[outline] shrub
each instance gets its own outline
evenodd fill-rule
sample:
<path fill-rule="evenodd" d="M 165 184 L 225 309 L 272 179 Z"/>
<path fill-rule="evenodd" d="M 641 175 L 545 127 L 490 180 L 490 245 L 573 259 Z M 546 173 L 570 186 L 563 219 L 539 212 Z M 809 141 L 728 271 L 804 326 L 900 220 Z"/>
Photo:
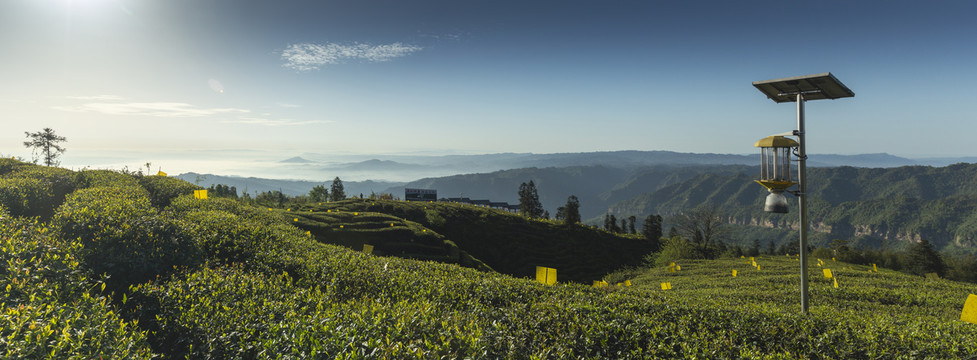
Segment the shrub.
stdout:
<path fill-rule="evenodd" d="M 55 208 L 63 202 L 66 195 L 74 189 L 73 175 L 69 170 L 58 168 L 46 167 L 24 164 L 15 168 L 0 179 L 0 204 L 5 204 L 12 215 L 29 217 L 36 216 L 46 219 L 51 217 Z"/>
<path fill-rule="evenodd" d="M 697 251 L 696 245 L 679 236 L 676 236 L 669 239 L 664 239 L 661 252 L 654 258 L 655 264 L 657 266 L 665 266 L 677 260 L 684 259 L 700 259 L 704 257 Z"/>
<path fill-rule="evenodd" d="M 9 359 L 81 359 L 104 358 L 149 359 L 153 357 L 144 334 L 136 330 L 135 324 L 121 319 L 108 304 L 105 297 L 90 295 L 89 290 L 94 284 L 85 275 L 78 260 L 82 245 L 77 241 L 63 241 L 52 235 L 51 229 L 34 221 L 0 215 L 0 291 L 4 295 L 0 308 L 0 335 L 3 345 L 0 349 L 0 358 Z"/>
<path fill-rule="evenodd" d="M 139 183 L 144 189 L 148 191 L 151 203 L 158 208 L 163 208 L 169 205 L 173 199 L 179 196 L 184 195 L 192 194 L 194 190 L 202 189 L 200 187 L 180 179 L 163 176 L 157 176 L 146 176 L 139 179 Z"/>
<path fill-rule="evenodd" d="M 145 190 L 139 187 L 126 186 L 122 187 L 96 187 L 79 190 L 70 194 L 51 221 L 66 239 L 80 239 L 84 247 L 84 256 L 87 267 L 97 274 L 107 273 L 113 290 L 124 289 L 130 285 L 148 280 L 160 275 L 166 275 L 176 266 L 196 265 L 200 260 L 199 252 L 191 240 L 182 235 L 178 223 L 158 214 L 151 205 Z"/>
<path fill-rule="evenodd" d="M 101 186 L 135 186 L 139 184 L 134 177 L 118 172 L 110 170 L 83 170 L 75 173 L 75 181 L 78 188 L 87 188 Z"/>

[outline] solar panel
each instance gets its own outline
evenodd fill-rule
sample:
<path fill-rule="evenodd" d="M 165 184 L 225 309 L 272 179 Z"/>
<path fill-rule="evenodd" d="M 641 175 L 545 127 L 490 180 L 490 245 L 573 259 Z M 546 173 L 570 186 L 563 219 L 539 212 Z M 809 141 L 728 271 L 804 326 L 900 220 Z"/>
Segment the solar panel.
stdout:
<path fill-rule="evenodd" d="M 778 103 L 789 102 L 796 102 L 798 93 L 803 94 L 804 100 L 835 99 L 849 97 L 853 97 L 855 94 L 830 73 L 816 74 L 753 82 L 754 86 L 772 100 Z"/>

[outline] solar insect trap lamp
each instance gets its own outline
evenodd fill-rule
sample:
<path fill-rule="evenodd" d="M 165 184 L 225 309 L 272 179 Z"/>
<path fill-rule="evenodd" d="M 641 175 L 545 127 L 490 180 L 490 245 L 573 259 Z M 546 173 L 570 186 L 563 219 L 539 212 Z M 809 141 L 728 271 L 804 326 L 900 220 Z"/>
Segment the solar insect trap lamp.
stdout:
<path fill-rule="evenodd" d="M 770 193 L 765 200 L 764 211 L 776 213 L 788 213 L 786 198 L 783 194 L 787 189 L 795 184 L 790 177 L 791 169 L 790 158 L 792 150 L 796 148 L 798 174 L 797 181 L 798 189 L 790 192 L 798 197 L 800 242 L 799 246 L 801 301 L 802 314 L 808 314 L 807 235 L 809 227 L 809 220 L 807 216 L 806 177 L 805 118 L 804 103 L 809 100 L 830 99 L 853 97 L 854 93 L 830 73 L 817 74 L 753 82 L 755 87 L 776 103 L 797 102 L 797 129 L 787 133 L 771 136 L 760 140 L 754 145 L 761 148 L 761 178 L 758 182 L 767 188 Z M 797 136 L 796 142 L 785 136 Z"/>
<path fill-rule="evenodd" d="M 787 189 L 796 184 L 791 178 L 791 152 L 798 147 L 798 142 L 782 135 L 772 135 L 758 141 L 753 145 L 761 149 L 761 172 L 760 179 L 755 181 L 768 189 L 770 194 L 765 198 L 764 211 L 774 213 L 789 213 L 787 199 L 783 194 Z"/>

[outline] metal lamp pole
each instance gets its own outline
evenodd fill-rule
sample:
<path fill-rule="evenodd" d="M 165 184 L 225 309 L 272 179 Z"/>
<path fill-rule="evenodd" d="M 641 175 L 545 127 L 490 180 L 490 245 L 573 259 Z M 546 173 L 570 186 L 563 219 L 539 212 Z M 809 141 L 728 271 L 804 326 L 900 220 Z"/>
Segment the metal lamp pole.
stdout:
<path fill-rule="evenodd" d="M 801 301 L 802 314 L 807 314 L 809 306 L 808 297 L 807 242 L 807 234 L 809 226 L 807 215 L 806 188 L 806 148 L 804 118 L 804 99 L 803 94 L 799 92 L 796 96 L 797 108 L 797 130 L 795 133 L 798 139 L 798 191 L 796 194 L 799 200 L 800 224 L 799 234 L 800 239 L 799 260 L 801 268 L 800 273 Z"/>

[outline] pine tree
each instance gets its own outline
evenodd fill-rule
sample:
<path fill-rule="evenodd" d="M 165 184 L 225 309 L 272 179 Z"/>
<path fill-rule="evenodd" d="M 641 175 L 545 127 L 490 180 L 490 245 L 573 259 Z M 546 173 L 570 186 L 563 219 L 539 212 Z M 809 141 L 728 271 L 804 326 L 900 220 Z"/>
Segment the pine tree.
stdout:
<path fill-rule="evenodd" d="M 636 228 L 635 226 L 636 220 L 636 216 L 633 215 L 628 217 L 628 233 L 631 234 L 637 234 Z"/>
<path fill-rule="evenodd" d="M 521 213 L 531 218 L 539 218 L 543 216 L 544 212 L 543 206 L 540 202 L 536 187 L 533 180 L 531 180 L 527 183 L 523 183 L 520 185 L 518 193 L 520 201 L 519 205 Z"/>
<path fill-rule="evenodd" d="M 65 137 L 56 135 L 53 129 L 49 128 L 44 128 L 43 130 L 35 133 L 25 132 L 25 134 L 30 140 L 23 143 L 25 147 L 34 148 L 34 162 L 37 163 L 37 152 L 41 153 L 44 165 L 49 166 L 54 166 L 59 164 L 58 157 L 67 150 L 58 144 L 67 140 Z"/>
<path fill-rule="evenodd" d="M 580 205 L 579 200 L 576 196 L 572 195 L 568 197 L 566 205 L 561 208 L 564 208 L 564 219 L 565 224 L 575 224 L 580 222 L 581 218 L 579 210 Z"/>
<path fill-rule="evenodd" d="M 330 201 L 338 201 L 346 199 L 346 195 L 344 189 L 343 183 L 339 177 L 336 177 L 333 181 L 329 193 L 329 197 Z"/>
<path fill-rule="evenodd" d="M 644 221 L 642 233 L 646 240 L 652 244 L 652 251 L 656 252 L 660 249 L 661 239 L 663 235 L 662 224 L 662 217 L 659 215 L 648 215 Z"/>
<path fill-rule="evenodd" d="M 943 278 L 946 273 L 946 264 L 940 255 L 927 240 L 924 239 L 910 246 L 908 250 L 907 259 L 905 266 L 906 271 L 914 274 L 921 275 L 928 273 L 936 273 Z"/>

